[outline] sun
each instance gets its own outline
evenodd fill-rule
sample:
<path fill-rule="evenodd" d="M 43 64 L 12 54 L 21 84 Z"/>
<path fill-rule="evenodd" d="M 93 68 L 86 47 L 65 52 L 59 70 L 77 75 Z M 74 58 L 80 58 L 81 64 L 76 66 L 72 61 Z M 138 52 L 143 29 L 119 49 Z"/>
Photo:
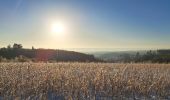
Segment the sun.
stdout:
<path fill-rule="evenodd" d="M 64 24 L 65 23 L 59 22 L 54 22 L 51 26 L 51 32 L 57 34 L 64 34 L 66 30 L 66 28 Z"/>

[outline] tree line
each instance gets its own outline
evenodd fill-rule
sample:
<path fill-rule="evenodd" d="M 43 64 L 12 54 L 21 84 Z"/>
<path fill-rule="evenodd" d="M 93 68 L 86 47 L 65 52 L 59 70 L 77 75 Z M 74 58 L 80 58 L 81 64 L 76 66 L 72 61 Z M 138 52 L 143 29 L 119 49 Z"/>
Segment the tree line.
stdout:
<path fill-rule="evenodd" d="M 13 46 L 9 45 L 6 47 L 1 48 L 0 51 L 0 61 L 8 61 L 8 60 L 24 62 L 29 61 L 36 61 L 34 62 L 41 61 L 49 61 L 53 62 L 58 61 L 62 62 L 62 61 L 66 62 L 64 61 L 69 61 L 70 63 L 70 61 L 87 62 L 93 62 L 100 61 L 98 60 L 92 55 L 90 55 L 82 53 L 71 51 L 62 50 L 48 49 L 35 49 L 33 46 L 32 49 L 27 49 L 23 48 L 22 44 L 18 44 L 14 43 Z"/>
<path fill-rule="evenodd" d="M 14 43 L 13 46 L 9 45 L 6 47 L 0 48 L 0 62 L 7 61 L 17 61 L 21 62 L 34 61 L 34 62 L 41 61 L 49 61 L 53 62 L 60 61 L 64 61 L 71 62 L 69 61 L 87 62 L 115 62 L 115 63 L 119 62 L 132 63 L 130 62 L 137 63 L 149 62 L 152 63 L 169 63 L 170 61 L 170 49 L 164 50 L 150 50 L 144 53 L 136 52 L 136 54 L 123 53 L 115 57 L 113 58 L 115 59 L 110 59 L 104 60 L 96 58 L 92 55 L 82 53 L 71 51 L 62 50 L 48 49 L 35 49 L 33 46 L 32 49 L 27 49 L 23 48 L 22 44 L 20 44 Z"/>
<path fill-rule="evenodd" d="M 141 54 L 139 53 L 141 52 L 136 52 L 136 54 L 131 54 L 125 53 L 118 56 L 116 60 L 114 59 L 107 60 L 110 62 L 124 62 L 128 63 L 132 62 L 137 63 L 141 62 L 141 63 L 145 62 L 156 63 L 169 63 L 170 61 L 170 51 L 169 49 L 165 50 L 161 49 L 163 50 L 150 50 L 145 52 L 147 53 Z"/>

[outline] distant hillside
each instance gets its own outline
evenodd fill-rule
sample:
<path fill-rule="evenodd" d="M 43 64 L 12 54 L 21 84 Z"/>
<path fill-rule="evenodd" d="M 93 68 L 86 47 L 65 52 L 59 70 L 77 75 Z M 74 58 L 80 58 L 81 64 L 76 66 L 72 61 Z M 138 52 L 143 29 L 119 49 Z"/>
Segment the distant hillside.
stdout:
<path fill-rule="evenodd" d="M 97 58 L 107 62 L 146 62 L 161 63 L 170 63 L 170 49 L 160 49 L 158 50 L 149 50 L 145 51 L 147 50 L 137 51 L 128 51 L 112 52 L 103 52 L 103 53 L 101 52 L 93 53 Z"/>
<path fill-rule="evenodd" d="M 148 51 L 146 50 L 142 50 L 138 51 L 117 51 L 112 52 L 110 51 L 106 52 L 108 51 L 94 52 L 88 54 L 92 54 L 96 57 L 101 59 L 108 60 L 113 59 L 111 60 L 116 59 L 120 58 L 121 55 L 126 55 L 127 54 L 132 56 L 136 55 L 137 52 L 138 52 L 142 55 L 146 53 Z"/>
<path fill-rule="evenodd" d="M 0 56 L 7 59 L 13 59 L 22 55 L 22 56 L 26 58 L 35 60 L 36 61 L 71 61 L 88 62 L 92 62 L 99 61 L 92 55 L 87 54 L 71 51 L 62 50 L 46 49 L 25 49 L 16 44 L 14 45 L 16 46 L 5 48 L 1 48 L 0 51 Z"/>

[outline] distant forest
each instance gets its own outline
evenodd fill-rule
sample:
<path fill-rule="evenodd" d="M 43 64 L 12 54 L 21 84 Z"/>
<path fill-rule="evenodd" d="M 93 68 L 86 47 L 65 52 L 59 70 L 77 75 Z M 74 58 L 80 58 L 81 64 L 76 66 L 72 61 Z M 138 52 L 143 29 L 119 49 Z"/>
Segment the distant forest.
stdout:
<path fill-rule="evenodd" d="M 0 62 L 16 61 L 19 62 L 26 62 L 30 61 L 37 62 L 41 61 L 50 62 L 108 62 L 117 63 L 121 62 L 126 63 L 143 63 L 147 62 L 152 63 L 169 63 L 170 61 L 170 50 L 151 50 L 144 53 L 140 54 L 140 52 L 136 52 L 135 54 L 123 53 L 116 55 L 109 59 L 103 59 L 99 57 L 98 58 L 93 55 L 81 53 L 73 51 L 60 50 L 50 49 L 35 49 L 33 46 L 32 49 L 27 49 L 23 48 L 22 44 L 18 44 L 14 43 L 13 46 L 9 45 L 6 47 L 0 48 Z"/>
<path fill-rule="evenodd" d="M 112 58 L 107 59 L 107 61 L 105 58 L 105 61 L 110 62 L 122 62 L 129 63 L 131 62 L 136 63 L 140 63 L 138 62 L 143 63 L 147 63 L 145 62 L 152 63 L 169 63 L 170 61 L 170 50 L 148 50 L 150 51 L 146 51 L 145 53 L 136 52 L 135 54 L 125 53 L 120 54 L 116 55 Z"/>
<path fill-rule="evenodd" d="M 0 49 L 0 60 L 1 62 L 10 61 L 15 61 L 24 62 L 31 61 L 35 62 L 40 61 L 48 61 L 52 62 L 57 61 L 61 62 L 65 61 L 64 62 L 68 61 L 71 62 L 69 61 L 86 62 L 95 62 L 100 60 L 94 59 L 96 58 L 92 55 L 85 54 L 77 52 L 71 51 L 62 50 L 48 49 L 35 49 L 33 46 L 32 49 L 27 49 L 23 48 L 22 44 L 18 44 L 14 43 L 13 46 L 9 45 L 6 47 Z"/>

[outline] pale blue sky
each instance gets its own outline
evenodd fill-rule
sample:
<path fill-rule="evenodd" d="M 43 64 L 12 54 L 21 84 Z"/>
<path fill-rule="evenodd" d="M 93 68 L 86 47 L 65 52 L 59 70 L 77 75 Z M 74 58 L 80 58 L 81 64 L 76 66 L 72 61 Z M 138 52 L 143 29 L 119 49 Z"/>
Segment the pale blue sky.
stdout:
<path fill-rule="evenodd" d="M 170 48 L 170 6 L 169 8 L 170 2 L 169 0 L 0 0 L 0 47 L 15 43 L 22 43 L 24 47 L 29 48 L 32 46 L 39 48 L 101 48 L 140 49 L 151 49 L 166 48 Z M 50 27 L 52 22 L 62 21 L 65 25 L 66 30 L 64 36 L 54 35 L 56 34 L 51 34 Z"/>

